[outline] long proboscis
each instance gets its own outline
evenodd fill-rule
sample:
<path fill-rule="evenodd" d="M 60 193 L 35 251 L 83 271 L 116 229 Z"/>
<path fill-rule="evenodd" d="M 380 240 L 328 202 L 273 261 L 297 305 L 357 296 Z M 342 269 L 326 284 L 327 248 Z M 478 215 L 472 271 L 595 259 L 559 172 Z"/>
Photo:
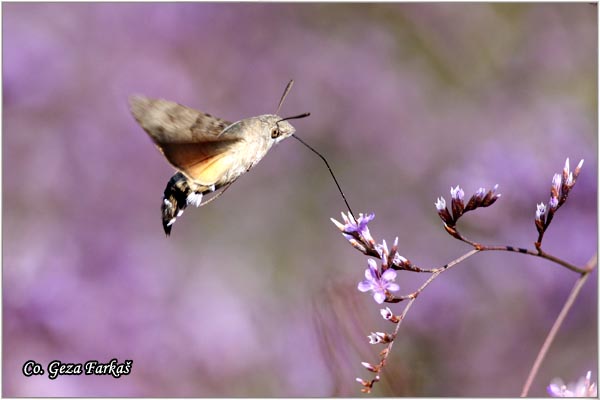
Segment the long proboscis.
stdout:
<path fill-rule="evenodd" d="M 310 112 L 305 112 L 307 113 L 304 113 L 297 115 L 283 118 L 277 121 L 278 122 L 295 119 L 299 119 L 307 117 L 311 115 Z"/>
<path fill-rule="evenodd" d="M 294 133 L 293 137 L 313 152 L 321 158 L 327 167 L 338 189 L 339 193 L 340 193 L 347 208 L 351 215 L 355 218 L 354 214 L 342 190 L 340 185 L 337 180 L 333 171 L 325 157 L 321 154 L 315 149 L 296 135 Z"/>

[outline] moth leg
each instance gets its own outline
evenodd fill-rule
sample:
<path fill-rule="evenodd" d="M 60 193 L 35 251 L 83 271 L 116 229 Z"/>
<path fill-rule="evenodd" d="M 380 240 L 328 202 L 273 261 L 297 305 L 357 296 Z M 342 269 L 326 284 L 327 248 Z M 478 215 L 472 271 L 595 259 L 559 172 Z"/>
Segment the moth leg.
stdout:
<path fill-rule="evenodd" d="M 215 187 L 215 185 L 213 185 L 203 192 L 203 194 L 206 194 L 212 192 L 216 192 L 215 194 L 203 203 L 198 206 L 204 206 L 210 203 L 218 198 L 234 183 L 237 178 L 232 181 L 228 183 L 224 184 L 220 184 Z"/>

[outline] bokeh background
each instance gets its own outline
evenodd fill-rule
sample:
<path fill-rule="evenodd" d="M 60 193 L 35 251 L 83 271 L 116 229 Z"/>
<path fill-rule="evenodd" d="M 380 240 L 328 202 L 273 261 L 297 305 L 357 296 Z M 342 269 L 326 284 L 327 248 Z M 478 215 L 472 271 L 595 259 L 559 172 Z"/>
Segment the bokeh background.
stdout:
<path fill-rule="evenodd" d="M 370 376 L 359 362 L 375 362 L 380 348 L 367 344 L 370 331 L 391 330 L 371 296 L 356 291 L 367 264 L 365 257 L 350 247 L 329 220 L 345 208 L 322 161 L 293 140 L 284 141 L 218 200 L 202 209 L 190 209 L 176 222 L 171 238 L 165 238 L 160 221 L 161 192 L 173 171 L 128 112 L 127 96 L 136 93 L 173 100 L 232 121 L 274 111 L 285 84 L 293 77 L 297 81 L 281 112 L 284 116 L 310 111 L 312 117 L 294 122 L 299 135 L 327 156 L 355 212 L 376 212 L 370 229 L 377 240 L 399 238 L 401 254 L 424 267 L 438 267 L 469 250 L 445 233 L 433 204 L 439 195 L 449 198 L 449 187 L 460 183 L 469 197 L 478 187 L 500 184 L 501 200 L 464 218 L 460 228 L 471 238 L 486 243 L 533 247 L 535 203 L 548 201 L 551 178 L 570 156 L 572 166 L 585 158 L 584 169 L 568 201 L 555 218 L 545 240 L 545 250 L 581 266 L 597 251 L 597 9 L 589 4 L 118 4 L 4 3 L 3 14 L 3 396 L 356 396 L 361 388 L 354 378 Z M 475 256 L 441 277 L 423 293 L 409 313 L 374 395 L 384 396 L 518 396 L 540 346 L 578 276 L 560 266 L 528 256 L 496 252 Z M 564 324 L 530 393 L 545 397 L 545 388 L 556 375 L 572 382 L 590 370 L 597 379 L 597 273 L 593 274 Z M 116 379 L 105 376 L 24 377 L 20 371 L 25 361 L 107 362 L 112 358 L 134 360 L 131 375 Z M 428 276 L 404 272 L 397 279 L 405 294 L 415 289 Z"/>

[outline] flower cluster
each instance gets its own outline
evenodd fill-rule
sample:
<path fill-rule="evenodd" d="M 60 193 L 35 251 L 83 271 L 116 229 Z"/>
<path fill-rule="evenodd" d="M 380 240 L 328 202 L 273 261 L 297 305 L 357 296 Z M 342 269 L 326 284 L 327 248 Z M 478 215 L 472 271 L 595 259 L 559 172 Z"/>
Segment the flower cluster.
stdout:
<path fill-rule="evenodd" d="M 380 270 L 377 266 L 376 260 L 368 259 L 368 267 L 365 271 L 365 279 L 358 284 L 358 290 L 362 292 L 372 292 L 375 300 L 378 304 L 394 299 L 390 292 L 399 291 L 399 285 L 393 282 L 397 275 L 395 269 L 406 269 L 410 268 L 411 264 L 408 260 L 397 253 L 398 241 L 396 237 L 390 253 L 385 239 L 381 244 L 377 244 L 371 235 L 367 224 L 374 219 L 374 214 L 364 214 L 360 213 L 357 220 L 351 213 L 346 214 L 341 213 L 344 225 L 331 217 L 332 222 L 341 230 L 343 235 L 350 243 L 354 247 L 364 254 L 373 256 L 382 260 Z M 391 265 L 396 268 L 390 268 Z"/>
<path fill-rule="evenodd" d="M 371 235 L 367 224 L 375 218 L 374 213 L 364 215 L 363 213 L 360 213 L 357 220 L 350 212 L 347 214 L 341 213 L 343 224 L 332 218 L 331 221 L 339 228 L 343 235 L 350 243 L 354 247 L 366 255 L 372 255 L 376 254 L 375 247 L 375 242 Z"/>
<path fill-rule="evenodd" d="M 584 160 L 582 159 L 578 164 L 574 172 L 570 172 L 569 159 L 567 157 L 562 173 L 557 173 L 553 175 L 550 192 L 550 198 L 547 205 L 542 202 L 536 205 L 535 222 L 536 228 L 539 234 L 536 246 L 541 246 L 542 239 L 545 232 L 553 218 L 554 214 L 565 202 L 571 190 L 575 184 L 582 167 Z"/>
<path fill-rule="evenodd" d="M 502 194 L 496 193 L 498 187 L 497 183 L 492 189 L 488 191 L 483 187 L 478 189 L 470 198 L 466 205 L 464 202 L 464 191 L 458 185 L 450 188 L 451 198 L 451 211 L 447 208 L 445 197 L 439 197 L 435 203 L 438 214 L 444 223 L 445 230 L 453 237 L 460 240 L 466 241 L 456 228 L 456 224 L 460 217 L 469 211 L 475 210 L 480 207 L 487 207 L 493 204 Z"/>
<path fill-rule="evenodd" d="M 391 292 L 399 291 L 400 287 L 395 281 L 397 274 L 396 270 L 422 271 L 418 267 L 414 266 L 409 260 L 398 253 L 398 237 L 396 237 L 390 250 L 385 239 L 380 243 L 376 243 L 369 230 L 367 224 L 374 219 L 374 214 L 359 214 L 357 219 L 350 213 L 346 214 L 342 213 L 342 223 L 332 218 L 332 222 L 339 228 L 343 235 L 350 244 L 364 254 L 381 260 L 381 264 L 378 268 L 378 264 L 372 257 L 367 260 L 367 268 L 365 272 L 365 279 L 358 283 L 357 289 L 362 292 L 371 292 L 375 301 L 379 304 L 386 302 L 395 303 L 404 299 L 394 297 Z M 395 337 L 395 333 L 373 332 L 367 336 L 370 344 L 383 344 L 390 346 Z M 362 362 L 363 367 L 376 374 L 383 368 L 389 350 L 387 346 L 380 354 L 379 363 L 373 364 L 366 362 Z M 393 324 L 398 324 L 402 318 L 393 313 L 390 307 L 380 310 L 383 319 Z M 380 380 L 379 375 L 373 377 L 370 381 L 360 378 L 355 379 L 363 385 L 362 392 L 369 393 L 374 383 Z"/>
<path fill-rule="evenodd" d="M 498 185 L 495 185 L 492 189 L 488 191 L 484 188 L 478 189 L 476 193 L 472 195 L 466 205 L 464 202 L 464 190 L 458 186 L 450 188 L 451 196 L 451 206 L 452 214 L 447 207 L 445 197 L 439 197 L 435 203 L 438 214 L 446 226 L 453 229 L 459 218 L 465 213 L 476 209 L 480 207 L 487 207 L 493 204 L 501 195 L 497 193 Z"/>
<path fill-rule="evenodd" d="M 553 379 L 549 386 L 546 388 L 551 397 L 598 397 L 596 383 L 591 383 L 591 371 L 588 371 L 585 377 L 580 378 L 577 383 L 570 383 L 569 385 L 565 385 L 563 381 L 559 378 Z"/>
<path fill-rule="evenodd" d="M 350 213 L 346 214 L 342 212 L 341 214 L 344 224 L 330 217 L 331 221 L 335 224 L 352 246 L 367 256 L 371 256 L 382 260 L 382 274 L 388 267 L 397 270 L 409 270 L 421 273 L 421 269 L 412 264 L 408 259 L 402 256 L 397 252 L 398 246 L 398 238 L 396 238 L 391 249 L 389 249 L 385 240 L 380 243 L 376 243 L 369 230 L 367 224 L 375 218 L 375 213 L 367 214 L 360 213 L 357 219 Z M 377 279 L 381 278 L 380 275 Z"/>

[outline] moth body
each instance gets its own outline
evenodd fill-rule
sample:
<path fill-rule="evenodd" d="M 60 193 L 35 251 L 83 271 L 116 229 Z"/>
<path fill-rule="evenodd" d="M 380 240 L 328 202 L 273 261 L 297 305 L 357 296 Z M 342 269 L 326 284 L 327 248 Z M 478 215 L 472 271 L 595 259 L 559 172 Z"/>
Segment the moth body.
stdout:
<path fill-rule="evenodd" d="M 204 195 L 228 186 L 258 163 L 276 143 L 292 135 L 295 131 L 293 126 L 278 115 L 268 114 L 245 119 L 232 123 L 170 101 L 159 99 L 151 99 L 141 96 L 131 96 L 130 101 L 131 111 L 135 119 L 148 134 L 161 152 L 177 171 L 168 182 L 164 192 L 161 207 L 163 228 L 166 234 L 170 234 L 171 228 L 177 217 L 181 216 L 185 208 L 190 205 L 200 206 Z"/>

